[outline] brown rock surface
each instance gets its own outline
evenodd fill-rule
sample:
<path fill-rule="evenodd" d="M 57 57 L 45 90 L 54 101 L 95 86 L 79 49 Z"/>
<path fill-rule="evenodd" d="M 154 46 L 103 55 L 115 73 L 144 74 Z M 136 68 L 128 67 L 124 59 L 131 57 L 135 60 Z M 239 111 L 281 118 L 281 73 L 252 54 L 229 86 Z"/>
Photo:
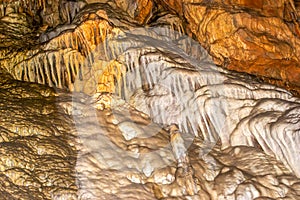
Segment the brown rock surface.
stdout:
<path fill-rule="evenodd" d="M 299 91 L 300 83 L 299 66 L 299 39 L 300 31 L 298 21 L 299 1 L 275 1 L 271 0 L 249 1 L 244 0 L 236 1 L 206 1 L 202 0 L 194 1 L 182 0 L 162 1 L 145 1 L 131 0 L 129 1 L 86 1 L 90 3 L 107 3 L 111 8 L 122 12 L 122 18 L 130 23 L 145 24 L 153 21 L 160 12 L 170 12 L 177 13 L 183 22 L 184 29 L 194 35 L 198 40 L 209 52 L 213 56 L 215 63 L 234 71 L 244 72 L 255 75 L 267 82 L 282 86 L 293 92 Z M 49 3 L 42 1 L 37 1 L 33 4 L 28 1 L 9 1 L 8 5 L 2 4 L 1 17 L 2 24 L 0 26 L 3 42 L 0 46 L 6 47 L 17 46 L 21 49 L 27 48 L 29 43 L 31 47 L 38 45 L 37 36 L 47 30 L 48 36 L 52 37 L 66 30 L 75 28 L 74 24 L 82 22 L 90 11 L 86 11 L 76 15 L 86 3 L 79 1 L 70 2 L 64 1 Z M 10 20 L 17 20 L 24 26 L 17 29 L 8 25 Z M 60 24 L 70 24 L 69 28 L 62 28 Z M 120 18 L 114 20 L 115 25 Z M 114 16 L 109 17 L 112 21 Z"/>
<path fill-rule="evenodd" d="M 300 81 L 299 68 L 300 70 L 299 58 L 300 54 L 299 47 L 299 25 L 297 19 L 298 4 L 295 6 L 293 1 L 274 1 L 270 0 L 250 1 L 171 1 L 165 4 L 185 18 L 188 24 L 187 26 L 199 41 L 209 52 L 214 58 L 215 62 L 229 69 L 256 75 L 267 81 L 279 84 L 289 89 L 295 90 L 299 92 Z"/>
<path fill-rule="evenodd" d="M 300 168 L 297 164 L 299 144 L 300 100 L 284 90 L 258 81 L 246 75 L 229 72 L 214 65 L 205 51 L 187 38 L 185 32 L 194 37 L 208 50 L 216 63 L 233 70 L 258 75 L 268 81 L 297 90 L 300 85 L 300 76 L 298 56 L 300 52 L 297 20 L 294 13 L 297 7 L 287 1 L 206 0 L 202 1 L 180 0 L 161 1 L 142 0 L 32 1 L 1 2 L 0 38 L 4 40 L 0 45 L 0 198 L 7 200 L 20 199 L 30 200 L 41 199 L 67 200 L 74 199 L 208 199 L 298 199 L 300 195 Z M 138 27 L 161 27 L 152 32 Z M 125 30 L 131 30 L 131 38 L 125 37 Z M 178 42 L 178 46 L 169 45 L 169 41 Z M 171 91 L 164 90 L 167 83 Z M 162 76 L 166 81 L 158 82 Z"/>

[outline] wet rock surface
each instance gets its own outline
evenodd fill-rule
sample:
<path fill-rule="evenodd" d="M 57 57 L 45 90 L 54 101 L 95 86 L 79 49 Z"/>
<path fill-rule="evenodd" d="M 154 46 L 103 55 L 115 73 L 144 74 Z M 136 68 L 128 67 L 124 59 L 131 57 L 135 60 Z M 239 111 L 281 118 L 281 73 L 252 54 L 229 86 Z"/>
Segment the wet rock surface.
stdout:
<path fill-rule="evenodd" d="M 293 1 L 243 1 L 182 1 L 170 1 L 167 3 L 164 1 L 160 1 L 186 19 L 188 24 L 187 27 L 198 40 L 209 52 L 213 57 L 215 62 L 231 70 L 253 74 L 258 76 L 271 83 L 280 85 L 290 89 L 298 91 L 300 77 L 299 76 L 299 43 L 298 4 Z"/>
<path fill-rule="evenodd" d="M 30 84 L 13 80 L 9 75 L 1 86 L 1 91 L 10 93 L 9 99 L 5 94 L 1 99 L 7 105 L 13 107 L 15 123 L 6 123 L 6 119 L 10 122 L 12 118 L 7 118 L 10 112 L 7 108 L 2 112 L 1 133 L 1 199 L 184 199 L 188 198 L 197 199 L 252 199 L 262 197 L 270 199 L 297 199 L 299 195 L 299 179 L 279 161 L 256 147 L 239 146 L 223 149 L 216 143 L 213 148 L 198 137 L 194 138 L 193 142 L 188 144 L 183 154 L 177 151 L 182 144 L 180 138 L 182 133 L 174 125 L 164 128 L 152 122 L 150 117 L 136 110 L 123 100 L 110 94 L 102 94 L 92 98 L 82 94 L 71 95 L 61 94 L 41 85 Z M 16 90 L 22 90 L 24 97 L 20 97 Z M 38 103 L 33 104 L 34 98 L 38 98 Z M 40 111 L 47 107 L 46 114 Z M 25 94 L 30 101 L 26 103 Z M 15 90 L 10 86 L 14 85 Z"/>
<path fill-rule="evenodd" d="M 74 140 L 71 127 L 72 127 L 71 118 L 64 113 L 61 108 L 56 99 L 59 96 L 50 88 L 35 84 L 17 81 L 5 72 L 1 72 L 1 126 L 0 149 L 1 153 L 0 166 L 1 176 L 0 193 L 1 199 L 59 199 L 64 193 L 71 197 L 76 195 L 75 170 L 74 166 L 76 162 L 77 153 L 76 148 L 70 141 Z M 63 97 L 61 102 L 68 101 Z"/>
<path fill-rule="evenodd" d="M 0 35 L 5 41 L 1 46 L 1 67 L 0 94 L 1 98 L 0 147 L 0 195 L 2 199 L 201 199 L 298 199 L 300 195 L 299 186 L 299 156 L 300 100 L 285 90 L 265 83 L 248 75 L 225 70 L 214 63 L 228 68 L 266 76 L 270 80 L 280 80 L 284 83 L 291 83 L 287 88 L 292 89 L 299 83 L 297 60 L 298 44 L 296 17 L 297 2 L 283 1 L 276 4 L 272 1 L 192 1 L 134 1 L 61 1 L 57 2 L 35 1 L 13 1 L 1 4 L 1 16 Z M 208 51 L 186 35 L 193 34 Z M 9 31 L 3 31 L 11 24 Z M 33 21 L 40 22 L 34 26 Z"/>

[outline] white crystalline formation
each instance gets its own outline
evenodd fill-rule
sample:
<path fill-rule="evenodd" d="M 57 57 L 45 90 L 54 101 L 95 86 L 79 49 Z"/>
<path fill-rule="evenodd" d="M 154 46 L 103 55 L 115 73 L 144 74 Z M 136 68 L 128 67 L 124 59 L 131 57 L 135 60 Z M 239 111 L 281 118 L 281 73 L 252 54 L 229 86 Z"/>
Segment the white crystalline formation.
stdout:
<path fill-rule="evenodd" d="M 294 97 L 287 91 L 271 85 L 260 83 L 247 76 L 227 71 L 214 65 L 207 53 L 199 44 L 186 36 L 169 28 L 149 28 L 147 29 L 136 29 L 111 36 L 93 51 L 84 62 L 70 62 L 72 72 L 70 78 L 74 84 L 85 84 L 81 81 L 89 81 L 93 79 L 95 84 L 112 60 L 124 67 L 122 73 L 118 67 L 113 67 L 112 73 L 119 74 L 121 78 L 114 77 L 115 94 L 128 102 L 137 109 L 151 116 L 153 122 L 164 125 L 177 124 L 182 134 L 198 136 L 208 143 L 215 143 L 221 138 L 222 148 L 241 145 L 261 147 L 267 154 L 276 156 L 281 161 L 300 178 L 300 159 L 299 155 L 300 135 L 300 99 Z M 58 77 L 56 81 L 50 81 L 50 76 L 44 75 L 42 81 L 62 88 L 62 82 Z M 60 65 L 55 65 L 59 60 L 55 58 L 49 65 L 45 62 L 48 67 L 44 73 L 48 74 Z M 125 136 L 127 140 L 134 138 L 138 133 L 133 129 Z M 75 87 L 70 84 L 69 89 L 74 90 L 81 87 Z M 66 59 L 64 55 L 61 60 Z M 31 77 L 27 75 L 23 77 Z"/>
<path fill-rule="evenodd" d="M 203 138 L 206 142 L 215 143 L 220 137 L 223 147 L 244 145 L 249 146 L 260 146 L 266 153 L 277 157 L 299 177 L 300 173 L 299 161 L 300 127 L 300 100 L 292 96 L 289 92 L 273 86 L 257 82 L 247 76 L 233 73 L 215 66 L 206 53 L 197 43 L 185 36 L 165 28 L 152 28 L 135 30 L 107 41 L 105 45 L 108 60 L 116 60 L 126 67 L 126 72 L 121 80 L 115 83 L 122 89 L 115 93 L 132 104 L 137 109 L 151 116 L 154 122 L 165 125 L 177 124 L 181 132 Z M 100 52 L 95 52 L 94 58 L 97 58 L 96 54 Z"/>

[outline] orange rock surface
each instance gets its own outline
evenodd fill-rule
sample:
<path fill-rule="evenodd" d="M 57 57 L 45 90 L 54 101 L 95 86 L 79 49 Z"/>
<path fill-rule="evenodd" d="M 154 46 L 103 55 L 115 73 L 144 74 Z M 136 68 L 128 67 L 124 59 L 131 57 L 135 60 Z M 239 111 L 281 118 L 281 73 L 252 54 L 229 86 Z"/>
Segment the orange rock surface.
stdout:
<path fill-rule="evenodd" d="M 0 119 L 0 199 L 47 199 L 199 199 L 203 200 L 228 199 L 298 199 L 300 195 L 300 168 L 298 164 L 299 147 L 300 99 L 280 88 L 260 82 L 245 74 L 229 72 L 213 64 L 232 70 L 255 75 L 267 82 L 282 86 L 294 92 L 300 92 L 300 47 L 298 16 L 298 1 L 284 0 L 69 0 L 51 1 L 43 0 L 0 1 Z M 200 42 L 206 51 L 195 41 L 185 35 L 188 35 Z"/>
<path fill-rule="evenodd" d="M 35 46 L 36 32 L 39 34 L 47 29 L 48 31 L 61 24 L 67 24 L 71 21 L 82 21 L 86 15 L 80 14 L 81 18 L 75 17 L 81 8 L 86 4 L 105 3 L 122 14 L 123 18 L 138 25 L 145 25 L 152 23 L 158 13 L 173 13 L 178 14 L 179 18 L 183 22 L 185 31 L 198 40 L 214 59 L 215 63 L 231 70 L 248 73 L 259 77 L 268 82 L 282 86 L 296 93 L 300 91 L 300 74 L 299 76 L 300 65 L 299 58 L 300 54 L 300 50 L 299 46 L 300 42 L 300 30 L 298 22 L 299 6 L 299 1 L 285 0 L 259 0 L 255 1 L 245 0 L 175 0 L 165 1 L 159 0 L 155 1 L 151 0 L 113 1 L 101 0 L 102 1 L 89 0 L 85 2 L 81 1 L 77 4 L 66 1 L 62 1 L 59 3 L 47 3 L 41 0 L 33 3 L 29 0 L 20 2 L 14 1 L 9 1 L 11 6 L 1 8 L 1 16 L 16 12 L 26 12 L 31 18 L 25 18 L 21 14 L 18 18 L 18 22 L 25 24 L 19 34 L 25 34 L 28 39 L 22 40 L 20 39 L 16 40 L 10 38 L 18 38 L 18 35 L 11 35 L 9 33 L 1 33 L 0 37 L 4 39 L 4 43 L 0 45 L 1 47 L 14 46 L 19 46 L 23 49 L 27 42 Z M 10 20 L 12 17 L 5 16 L 2 20 Z M 0 29 L 6 30 L 8 27 L 3 24 Z M 17 30 L 10 28 L 12 32 Z M 36 25 L 32 25 L 33 20 Z M 56 32 L 60 33 L 59 28 Z M 36 15 L 40 15 L 40 19 Z"/>
<path fill-rule="evenodd" d="M 183 17 L 187 22 L 187 28 L 209 52 L 213 57 L 216 63 L 232 70 L 249 73 L 260 77 L 269 82 L 274 83 L 299 92 L 300 80 L 299 72 L 300 68 L 299 58 L 300 54 L 300 48 L 298 16 L 298 2 L 280 0 L 282 1 L 265 0 L 253 1 L 245 0 L 233 1 L 229 0 L 225 1 L 205 1 L 201 0 L 195 1 L 177 1 L 173 1 L 165 2 L 159 1 Z"/>

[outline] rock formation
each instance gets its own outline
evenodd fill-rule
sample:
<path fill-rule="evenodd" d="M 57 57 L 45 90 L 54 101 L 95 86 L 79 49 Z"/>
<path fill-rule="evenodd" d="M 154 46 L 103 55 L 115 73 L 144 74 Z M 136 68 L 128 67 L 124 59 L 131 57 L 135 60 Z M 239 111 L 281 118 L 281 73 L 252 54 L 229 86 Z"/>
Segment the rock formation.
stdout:
<path fill-rule="evenodd" d="M 296 95 L 300 85 L 298 56 L 299 52 L 298 1 L 205 1 L 116 0 L 58 1 L 37 1 L 25 0 L 1 2 L 0 47 L 1 68 L 0 78 L 1 101 L 0 144 L 0 199 L 206 199 L 298 199 L 300 195 L 299 186 L 300 100 Z M 239 73 L 227 69 L 243 72 Z"/>

